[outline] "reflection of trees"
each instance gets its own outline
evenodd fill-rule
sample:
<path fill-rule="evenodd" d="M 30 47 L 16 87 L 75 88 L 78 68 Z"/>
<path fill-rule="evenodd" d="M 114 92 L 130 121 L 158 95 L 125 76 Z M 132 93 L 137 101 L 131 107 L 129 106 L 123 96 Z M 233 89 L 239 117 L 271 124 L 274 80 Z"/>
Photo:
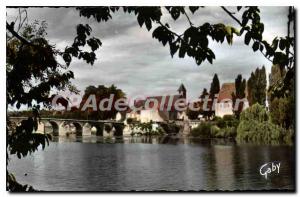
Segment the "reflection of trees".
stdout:
<path fill-rule="evenodd" d="M 204 169 L 206 180 L 206 184 L 204 188 L 208 190 L 213 190 L 217 189 L 216 180 L 215 182 L 216 178 L 215 165 L 214 165 L 216 161 L 215 156 L 213 153 L 213 151 L 209 151 L 209 152 L 203 155 L 202 157 L 203 163 L 205 163 L 207 164 L 205 169 Z M 207 150 L 211 150 L 213 149 L 209 149 Z"/>
<path fill-rule="evenodd" d="M 235 168 L 233 161 L 234 154 L 233 156 L 234 151 L 232 146 L 220 146 L 218 145 L 213 147 L 213 151 L 215 158 L 215 169 L 216 177 L 215 182 L 216 180 L 217 189 L 231 190 L 234 189 L 235 180 L 234 173 L 234 166 Z"/>

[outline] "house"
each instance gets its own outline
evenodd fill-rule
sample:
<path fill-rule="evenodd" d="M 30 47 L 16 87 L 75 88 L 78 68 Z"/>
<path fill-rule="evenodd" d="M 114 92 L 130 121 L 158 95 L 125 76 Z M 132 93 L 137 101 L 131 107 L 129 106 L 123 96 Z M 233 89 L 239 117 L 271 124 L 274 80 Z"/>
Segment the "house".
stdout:
<path fill-rule="evenodd" d="M 157 122 L 161 122 L 173 120 L 176 120 L 183 116 L 182 114 L 185 113 L 180 111 L 175 108 L 175 103 L 185 104 L 186 100 L 186 89 L 183 84 L 181 84 L 178 90 L 179 94 L 174 95 L 158 96 L 153 96 L 147 97 L 143 100 L 136 100 L 134 103 L 134 107 L 140 110 L 131 110 L 133 109 L 128 110 L 127 115 L 126 113 L 126 118 L 132 118 L 138 120 L 136 121 L 145 122 L 151 122 L 149 121 Z"/>
<path fill-rule="evenodd" d="M 235 93 L 235 83 L 223 83 L 218 95 L 217 102 L 215 108 L 215 115 L 221 117 L 222 117 L 225 115 L 233 115 L 233 108 L 234 110 L 233 102 L 232 93 Z M 243 110 L 249 107 L 249 105 L 248 101 L 244 100 Z M 246 99 L 247 97 L 247 90 L 245 91 L 246 95 Z"/>

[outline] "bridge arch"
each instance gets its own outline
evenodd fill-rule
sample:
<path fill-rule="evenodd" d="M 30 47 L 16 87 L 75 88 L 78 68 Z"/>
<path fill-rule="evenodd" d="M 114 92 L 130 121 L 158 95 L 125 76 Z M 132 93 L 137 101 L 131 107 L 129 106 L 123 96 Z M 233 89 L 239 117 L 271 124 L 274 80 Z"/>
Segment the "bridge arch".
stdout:
<path fill-rule="evenodd" d="M 104 124 L 102 123 L 90 123 L 92 127 L 96 128 L 96 135 L 99 136 L 103 136 Z"/>
<path fill-rule="evenodd" d="M 118 136 L 116 137 L 120 136 L 123 136 L 123 131 L 125 127 L 125 125 L 123 124 L 118 123 L 114 123 L 112 126 L 114 127 L 115 133 L 114 131 L 114 136 Z"/>
<path fill-rule="evenodd" d="M 59 134 L 59 126 L 57 122 L 49 120 L 49 122 L 52 128 L 52 132 L 51 132 L 54 136 L 58 136 Z"/>
<path fill-rule="evenodd" d="M 82 136 L 83 131 L 83 127 L 80 123 L 76 122 L 72 122 L 72 123 L 74 126 L 76 130 L 75 133 L 76 131 L 76 136 Z"/>
<path fill-rule="evenodd" d="M 103 137 L 110 137 L 114 136 L 115 130 L 112 123 L 106 123 L 104 124 Z"/>

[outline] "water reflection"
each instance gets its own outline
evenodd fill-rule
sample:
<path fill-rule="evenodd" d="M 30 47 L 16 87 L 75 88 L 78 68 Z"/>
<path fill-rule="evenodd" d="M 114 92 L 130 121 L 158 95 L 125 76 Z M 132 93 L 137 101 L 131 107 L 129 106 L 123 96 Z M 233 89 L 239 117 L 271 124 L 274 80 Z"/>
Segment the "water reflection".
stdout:
<path fill-rule="evenodd" d="M 173 191 L 178 190 L 251 190 L 274 189 L 294 189 L 295 170 L 294 161 L 294 147 L 282 145 L 273 146 L 263 145 L 237 144 L 231 140 L 180 138 L 174 136 L 160 137 L 141 137 L 107 138 L 92 136 L 85 136 L 78 138 L 71 136 L 63 138 L 53 138 L 54 142 L 43 151 L 39 151 L 31 156 L 21 160 L 13 157 L 9 166 L 10 170 L 15 173 L 20 182 L 33 185 L 36 189 L 62 191 L 96 191 L 163 190 Z M 271 161 L 281 161 L 280 175 L 274 174 L 267 180 L 259 174 L 259 166 Z M 29 176 L 24 176 L 25 172 Z"/>
<path fill-rule="evenodd" d="M 92 143 L 119 143 L 130 144 L 135 143 L 158 144 L 175 144 L 173 145 L 180 144 L 197 144 L 208 145 L 208 146 L 216 144 L 221 145 L 232 145 L 237 143 L 232 139 L 212 139 L 190 138 L 186 137 L 168 136 L 139 136 L 117 137 L 113 137 L 91 136 L 77 136 L 74 134 L 72 134 L 68 136 L 54 136 L 52 139 L 53 142 L 64 143 L 69 142 Z"/>

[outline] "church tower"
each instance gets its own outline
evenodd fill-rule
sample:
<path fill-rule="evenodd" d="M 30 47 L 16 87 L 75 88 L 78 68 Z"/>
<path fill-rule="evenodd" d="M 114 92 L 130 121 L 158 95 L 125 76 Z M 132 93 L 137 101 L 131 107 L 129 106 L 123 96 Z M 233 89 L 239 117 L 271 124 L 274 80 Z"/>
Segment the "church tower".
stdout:
<path fill-rule="evenodd" d="M 181 98 L 186 98 L 186 89 L 184 85 L 182 84 L 181 84 L 178 90 L 179 94 L 180 94 Z"/>

